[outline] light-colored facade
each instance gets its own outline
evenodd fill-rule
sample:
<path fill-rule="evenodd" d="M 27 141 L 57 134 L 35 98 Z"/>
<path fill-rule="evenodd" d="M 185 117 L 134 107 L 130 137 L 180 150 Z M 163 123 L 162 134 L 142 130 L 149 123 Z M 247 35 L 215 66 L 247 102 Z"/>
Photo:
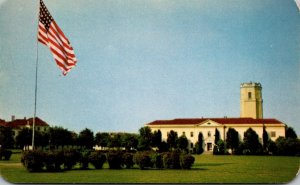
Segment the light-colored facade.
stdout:
<path fill-rule="evenodd" d="M 270 139 L 274 141 L 281 136 L 285 137 L 285 124 L 275 119 L 263 119 L 262 98 L 261 87 L 260 83 L 254 83 L 250 82 L 241 84 L 241 118 L 195 118 L 185 119 L 163 120 L 157 120 L 145 125 L 150 127 L 152 131 L 160 130 L 162 134 L 162 139 L 166 142 L 168 133 L 172 130 L 177 132 L 178 136 L 185 135 L 189 142 L 189 149 L 194 148 L 196 143 L 198 139 L 198 134 L 201 132 L 203 135 L 204 143 L 203 147 L 205 151 L 212 151 L 214 145 L 215 133 L 217 128 L 220 134 L 220 139 L 226 140 L 226 135 L 229 128 L 234 128 L 239 134 L 239 139 L 243 141 L 244 133 L 247 129 L 252 128 L 258 135 L 262 143 L 263 127 L 265 127 Z"/>
<path fill-rule="evenodd" d="M 166 142 L 168 133 L 172 130 L 177 132 L 178 136 L 185 135 L 189 142 L 189 149 L 193 148 L 198 139 L 198 134 L 201 132 L 203 135 L 204 143 L 204 147 L 203 145 L 205 151 L 210 151 L 213 149 L 216 129 L 218 129 L 220 135 L 220 139 L 226 140 L 226 135 L 229 128 L 234 128 L 239 134 L 239 139 L 243 141 L 244 133 L 247 129 L 252 128 L 258 135 L 261 142 L 262 142 L 263 129 L 264 125 L 265 127 L 270 139 L 274 141 L 281 136 L 285 137 L 285 124 L 275 119 L 264 119 L 242 118 L 201 118 L 197 119 L 185 119 L 163 120 L 159 120 L 146 124 L 154 131 L 160 130 L 162 134 L 162 139 Z"/>
<path fill-rule="evenodd" d="M 15 139 L 16 137 L 23 128 L 27 128 L 32 129 L 33 122 L 33 118 L 26 119 L 28 118 L 24 117 L 24 119 L 15 119 L 15 115 L 14 117 L 13 115 L 11 121 L 3 121 L 5 120 L 0 121 L 0 126 L 8 127 L 12 129 L 13 135 Z M 37 117 L 36 116 L 35 123 L 35 130 L 42 132 L 44 132 L 48 131 L 49 127 L 49 125 L 44 121 Z"/>
<path fill-rule="evenodd" d="M 240 117 L 250 117 L 255 119 L 259 119 L 263 118 L 263 108 L 262 89 L 261 84 L 259 83 L 249 82 L 251 83 L 242 83 L 240 89 L 240 94 L 241 98 L 240 103 L 241 114 Z"/>

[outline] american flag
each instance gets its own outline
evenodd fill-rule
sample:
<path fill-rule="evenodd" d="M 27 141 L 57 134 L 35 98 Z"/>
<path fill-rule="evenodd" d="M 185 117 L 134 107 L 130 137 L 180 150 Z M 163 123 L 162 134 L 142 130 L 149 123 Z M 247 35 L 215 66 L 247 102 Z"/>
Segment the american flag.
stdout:
<path fill-rule="evenodd" d="M 44 3 L 42 0 L 40 0 L 39 22 L 38 29 L 38 41 L 47 46 L 48 46 L 59 68 L 61 69 L 64 76 L 76 65 L 77 61 L 76 57 L 75 56 L 74 51 L 68 39 L 64 34 L 60 28 L 58 26 L 49 12 Z"/>
<path fill-rule="evenodd" d="M 297 6 L 300 12 L 300 0 L 295 0 Z"/>

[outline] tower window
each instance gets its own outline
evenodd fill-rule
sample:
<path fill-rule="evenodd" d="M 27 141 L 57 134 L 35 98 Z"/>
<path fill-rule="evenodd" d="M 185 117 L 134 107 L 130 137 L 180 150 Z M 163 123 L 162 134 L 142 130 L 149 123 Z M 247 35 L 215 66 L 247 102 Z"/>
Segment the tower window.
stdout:
<path fill-rule="evenodd" d="M 250 92 L 248 92 L 248 99 L 251 99 L 252 97 L 252 93 Z"/>

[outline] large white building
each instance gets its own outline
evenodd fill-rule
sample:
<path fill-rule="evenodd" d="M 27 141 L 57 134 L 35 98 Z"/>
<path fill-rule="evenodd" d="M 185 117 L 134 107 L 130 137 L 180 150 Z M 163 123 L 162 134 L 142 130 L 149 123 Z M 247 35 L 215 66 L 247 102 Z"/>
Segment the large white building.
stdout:
<path fill-rule="evenodd" d="M 286 125 L 280 121 L 276 119 L 270 118 L 263 118 L 263 111 L 262 88 L 260 83 L 255 83 L 252 82 L 248 83 L 242 83 L 240 87 L 240 104 L 241 114 L 239 118 L 194 118 L 184 119 L 162 120 L 156 120 L 145 125 L 150 127 L 152 131 L 160 130 L 162 134 L 162 139 L 166 142 L 168 133 L 172 130 L 178 133 L 178 136 L 185 135 L 189 142 L 189 149 L 193 148 L 198 139 L 198 134 L 202 132 L 204 140 L 204 151 L 212 151 L 214 144 L 214 138 L 216 127 L 220 134 L 220 139 L 226 140 L 226 133 L 229 128 L 234 128 L 239 134 L 240 140 L 243 140 L 244 133 L 247 129 L 252 128 L 258 135 L 262 143 L 263 127 L 265 127 L 270 139 L 274 141 L 281 136 L 285 137 L 285 129 Z"/>

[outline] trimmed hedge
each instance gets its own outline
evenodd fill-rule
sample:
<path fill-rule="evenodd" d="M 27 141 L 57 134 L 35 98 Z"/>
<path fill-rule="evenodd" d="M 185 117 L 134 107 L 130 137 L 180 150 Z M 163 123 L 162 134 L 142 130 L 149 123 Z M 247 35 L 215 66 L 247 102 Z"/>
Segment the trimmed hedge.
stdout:
<path fill-rule="evenodd" d="M 153 153 L 146 151 L 142 152 L 139 152 L 135 154 L 135 162 L 138 166 L 139 164 L 140 169 L 151 168 L 153 167 L 153 164 L 151 160 L 151 154 Z"/>
<path fill-rule="evenodd" d="M 164 167 L 170 169 L 179 169 L 181 168 L 180 161 L 180 154 L 182 153 L 175 151 L 171 152 L 167 152 L 163 155 L 163 159 Z"/>
<path fill-rule="evenodd" d="M 122 161 L 123 159 L 122 164 L 125 165 L 126 168 L 129 169 L 133 167 L 134 163 L 133 158 L 133 154 L 131 153 L 124 153 L 122 156 Z"/>
<path fill-rule="evenodd" d="M 164 167 L 163 162 L 163 158 L 161 154 L 159 153 L 153 153 L 151 156 L 151 160 L 155 168 L 162 169 Z"/>
<path fill-rule="evenodd" d="M 136 163 L 140 169 L 152 168 L 163 169 L 161 168 L 176 169 L 190 169 L 196 159 L 191 155 L 183 153 L 176 151 L 163 153 L 159 153 L 151 151 L 138 152 L 134 154 L 126 152 L 118 151 L 109 151 L 105 156 L 105 153 L 101 151 L 96 151 L 84 150 L 80 152 L 76 150 L 72 150 L 62 150 L 40 151 L 42 150 L 27 151 L 23 152 L 21 157 L 21 161 L 25 168 L 30 172 L 36 172 L 45 171 L 56 172 L 66 170 L 71 170 L 75 165 L 79 163 L 81 169 L 88 169 L 89 163 L 93 165 L 95 169 L 103 169 L 103 164 L 107 161 L 110 169 L 121 169 L 125 167 L 128 169 L 133 167 Z"/>
<path fill-rule="evenodd" d="M 192 155 L 186 154 L 185 155 L 181 155 L 180 162 L 182 168 L 185 169 L 191 169 L 192 166 L 195 161 L 195 159 Z"/>
<path fill-rule="evenodd" d="M 91 164 L 97 169 L 102 169 L 103 165 L 106 161 L 106 155 L 103 153 L 99 151 L 94 151 L 96 152 L 91 152 L 91 153 L 88 159 Z"/>
<path fill-rule="evenodd" d="M 40 151 L 24 151 L 21 158 L 21 162 L 24 166 L 29 172 L 38 172 L 43 170 L 43 168 L 45 165 L 44 160 L 45 162 L 45 156 L 44 152 Z"/>
<path fill-rule="evenodd" d="M 61 166 L 64 162 L 64 155 L 63 151 L 48 151 L 50 152 L 45 152 L 42 154 L 44 159 L 43 158 L 47 171 L 59 171 L 61 170 Z"/>
<path fill-rule="evenodd" d="M 81 154 L 76 150 L 68 149 L 70 150 L 65 150 L 63 151 L 64 155 L 64 161 L 63 166 L 64 164 L 64 169 L 69 170 L 71 170 L 79 161 Z"/>
<path fill-rule="evenodd" d="M 121 169 L 122 167 L 123 162 L 122 155 L 123 155 L 121 151 L 109 151 L 107 154 L 107 159 L 109 166 L 110 169 Z"/>
<path fill-rule="evenodd" d="M 83 169 L 88 169 L 89 159 L 89 157 L 91 152 L 88 150 L 83 150 L 80 154 L 79 162 L 80 164 L 80 168 Z"/>
<path fill-rule="evenodd" d="M 12 151 L 10 150 L 5 149 L 1 148 L 0 149 L 0 160 L 3 160 L 1 159 L 6 160 L 10 160 L 11 154 L 12 156 Z"/>

